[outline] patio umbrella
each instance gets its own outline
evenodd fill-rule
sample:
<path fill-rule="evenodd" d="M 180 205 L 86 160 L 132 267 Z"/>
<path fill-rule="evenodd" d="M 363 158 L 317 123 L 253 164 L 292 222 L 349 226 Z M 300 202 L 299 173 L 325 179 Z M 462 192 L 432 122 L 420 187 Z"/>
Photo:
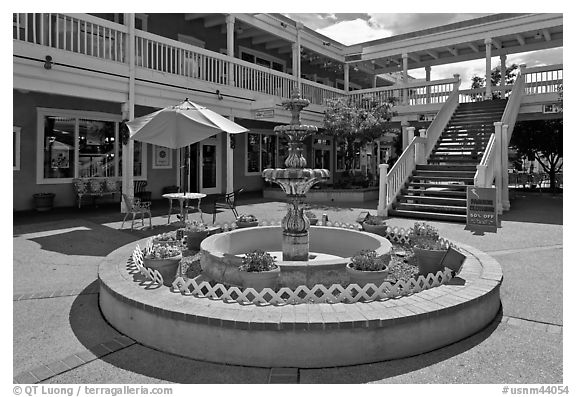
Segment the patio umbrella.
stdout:
<path fill-rule="evenodd" d="M 187 97 L 184 102 L 135 119 L 126 123 L 130 131 L 131 139 L 175 149 L 184 147 L 205 139 L 221 131 L 233 134 L 249 131 L 247 129 L 203 106 L 190 102 Z"/>

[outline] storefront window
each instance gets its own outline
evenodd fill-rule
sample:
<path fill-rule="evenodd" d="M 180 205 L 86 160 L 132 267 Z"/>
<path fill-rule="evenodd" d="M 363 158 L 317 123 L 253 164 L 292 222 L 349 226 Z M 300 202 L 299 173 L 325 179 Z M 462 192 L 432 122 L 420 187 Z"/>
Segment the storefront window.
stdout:
<path fill-rule="evenodd" d="M 248 133 L 247 136 L 247 173 L 260 172 L 259 156 L 260 158 L 260 134 Z"/>
<path fill-rule="evenodd" d="M 78 140 L 79 148 L 79 163 L 78 176 L 82 178 L 95 177 L 111 177 L 116 176 L 115 157 L 115 122 L 80 119 Z"/>
<path fill-rule="evenodd" d="M 122 146 L 118 139 L 119 122 L 97 117 L 88 117 L 76 116 L 76 111 L 52 111 L 47 109 L 40 111 L 42 123 L 39 141 L 41 145 L 40 159 L 42 179 L 51 180 L 55 182 L 59 179 L 118 177 L 122 176 L 121 167 L 121 160 Z M 135 141 L 134 146 L 134 177 L 144 176 L 144 163 L 145 157 L 142 143 Z"/>
<path fill-rule="evenodd" d="M 138 141 L 134 141 L 133 170 L 133 176 L 138 177 L 143 175 L 143 146 L 142 142 Z M 122 176 L 122 150 L 124 146 L 120 144 L 119 147 L 119 165 L 118 176 Z"/>
<path fill-rule="evenodd" d="M 74 143 L 76 119 L 72 118 L 46 116 L 44 120 L 43 155 L 43 177 L 47 179 L 64 178 L 73 178 L 75 173 L 74 170 L 75 166 L 74 157 Z"/>
<path fill-rule="evenodd" d="M 268 168 L 275 168 L 276 161 L 277 137 L 273 135 L 262 135 L 262 141 L 261 164 L 261 171 Z"/>

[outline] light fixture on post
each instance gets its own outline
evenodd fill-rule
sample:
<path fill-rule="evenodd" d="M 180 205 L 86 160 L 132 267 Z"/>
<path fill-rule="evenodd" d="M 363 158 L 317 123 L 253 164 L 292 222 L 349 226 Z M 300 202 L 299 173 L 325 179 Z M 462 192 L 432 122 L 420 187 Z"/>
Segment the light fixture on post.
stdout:
<path fill-rule="evenodd" d="M 221 92 L 219 91 L 221 90 L 216 90 L 216 94 L 218 99 L 221 100 L 223 100 L 223 96 Z"/>
<path fill-rule="evenodd" d="M 45 58 L 44 68 L 48 70 L 52 69 L 51 68 L 53 63 L 52 58 L 50 55 L 47 55 Z"/>
<path fill-rule="evenodd" d="M 280 25 L 284 28 L 288 27 L 287 26 L 287 24 L 283 22 L 280 22 Z"/>
<path fill-rule="evenodd" d="M 325 46 L 331 46 L 331 43 L 326 41 L 324 41 L 321 43 Z"/>

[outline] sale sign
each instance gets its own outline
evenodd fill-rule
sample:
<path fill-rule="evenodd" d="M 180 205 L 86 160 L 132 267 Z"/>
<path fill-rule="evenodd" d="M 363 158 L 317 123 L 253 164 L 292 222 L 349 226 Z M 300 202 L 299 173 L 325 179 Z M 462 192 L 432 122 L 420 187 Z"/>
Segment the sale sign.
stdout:
<path fill-rule="evenodd" d="M 467 229 L 479 231 L 487 231 L 496 232 L 498 225 L 497 203 L 496 188 L 484 188 L 473 186 L 467 186 Z"/>

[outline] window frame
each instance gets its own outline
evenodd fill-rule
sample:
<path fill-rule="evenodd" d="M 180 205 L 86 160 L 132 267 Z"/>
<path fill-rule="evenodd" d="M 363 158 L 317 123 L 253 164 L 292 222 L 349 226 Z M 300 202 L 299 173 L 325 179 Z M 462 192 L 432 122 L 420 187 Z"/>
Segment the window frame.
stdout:
<path fill-rule="evenodd" d="M 119 125 L 122 120 L 122 116 L 117 114 L 76 110 L 48 108 L 37 108 L 37 122 L 36 179 L 36 183 L 40 185 L 47 184 L 67 184 L 71 183 L 73 179 L 78 178 L 79 152 L 78 140 L 79 136 L 79 119 L 89 119 L 99 121 L 115 122 L 115 176 L 111 177 L 90 177 L 90 179 L 123 178 L 120 175 L 119 164 L 119 151 L 120 153 Z M 74 173 L 73 177 L 67 178 L 44 178 L 44 121 L 46 116 L 75 118 L 74 137 L 75 142 L 73 159 L 74 163 Z M 147 180 L 147 160 L 148 144 L 142 142 L 142 176 L 134 176 L 134 180 Z"/>
<path fill-rule="evenodd" d="M 262 151 L 263 147 L 262 136 L 265 135 L 271 135 L 276 137 L 276 141 L 274 150 L 275 160 L 275 167 L 278 167 L 279 160 L 279 147 L 280 137 L 276 135 L 274 131 L 266 130 L 257 130 L 251 129 L 250 131 L 244 134 L 245 138 L 245 145 L 244 156 L 245 160 L 244 175 L 247 176 L 261 176 L 262 172 Z M 255 134 L 259 136 L 258 164 L 259 171 L 249 172 L 248 169 L 248 152 L 249 144 L 248 135 L 250 134 Z"/>
<path fill-rule="evenodd" d="M 21 127 L 13 126 L 13 139 L 14 151 L 13 155 L 14 155 L 13 161 L 14 163 L 13 167 L 13 171 L 20 171 L 21 169 Z"/>
<path fill-rule="evenodd" d="M 277 64 L 281 65 L 283 70 L 279 72 L 286 73 L 286 61 L 263 52 L 262 52 L 245 47 L 239 45 L 239 53 L 238 58 L 242 60 L 242 55 L 245 53 L 254 56 L 255 62 L 249 62 L 259 66 L 268 68 L 272 70 L 277 70 L 273 68 L 273 63 L 277 63 Z M 266 66 L 260 65 L 256 62 L 256 57 L 266 61 L 270 61 L 270 67 Z M 248 62 L 250 61 L 245 61 Z"/>

